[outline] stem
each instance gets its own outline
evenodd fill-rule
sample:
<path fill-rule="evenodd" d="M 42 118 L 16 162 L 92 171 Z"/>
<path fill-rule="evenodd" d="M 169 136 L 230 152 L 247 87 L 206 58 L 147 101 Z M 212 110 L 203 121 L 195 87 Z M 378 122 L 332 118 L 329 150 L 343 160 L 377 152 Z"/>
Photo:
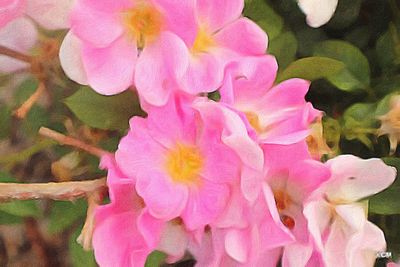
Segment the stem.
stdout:
<path fill-rule="evenodd" d="M 41 135 L 49 138 L 56 141 L 61 144 L 66 145 L 72 146 L 80 149 L 100 158 L 104 155 L 108 153 L 108 152 L 96 147 L 92 146 L 74 138 L 67 136 L 50 129 L 45 127 L 41 127 L 39 130 L 39 134 L 41 134 Z"/>
<path fill-rule="evenodd" d="M 46 91 L 46 88 L 43 82 L 41 82 L 38 87 L 36 91 L 17 109 L 14 113 L 16 117 L 20 119 L 24 119 L 29 111 L 32 107 L 37 101 L 42 94 Z"/>
<path fill-rule="evenodd" d="M 18 60 L 23 61 L 28 63 L 32 63 L 33 62 L 33 58 L 30 56 L 20 52 L 14 50 L 1 45 L 0 46 L 0 54 L 3 55 L 14 58 Z"/>
<path fill-rule="evenodd" d="M 22 200 L 46 198 L 56 200 L 73 200 L 87 196 L 96 192 L 102 192 L 107 189 L 106 178 L 100 178 L 100 179 L 84 181 L 65 182 L 57 183 L 33 183 L 29 184 L 7 183 L 0 183 L 0 201 Z"/>

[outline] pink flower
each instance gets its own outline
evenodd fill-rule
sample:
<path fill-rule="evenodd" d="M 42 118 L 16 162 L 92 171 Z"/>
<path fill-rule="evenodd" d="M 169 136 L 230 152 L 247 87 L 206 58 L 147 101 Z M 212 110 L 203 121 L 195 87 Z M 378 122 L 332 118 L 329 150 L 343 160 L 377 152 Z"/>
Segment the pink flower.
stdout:
<path fill-rule="evenodd" d="M 136 194 L 134 181 L 127 178 L 118 168 L 112 156 L 107 155 L 102 158 L 101 167 L 108 170 L 107 184 L 108 184 L 111 203 L 97 208 L 95 217 L 96 223 L 93 238 L 93 244 L 96 260 L 100 266 L 114 266 L 139 267 L 143 266 L 149 254 L 155 249 L 160 250 L 166 253 L 173 259 L 178 259 L 183 256 L 186 246 L 186 234 L 178 224 L 174 223 L 167 224 L 163 221 L 157 219 L 149 214 L 140 197 Z"/>
<path fill-rule="evenodd" d="M 186 42 L 189 52 L 190 60 L 189 67 L 182 79 L 180 84 L 184 90 L 191 93 L 195 93 L 215 91 L 221 85 L 224 75 L 225 66 L 230 62 L 234 60 L 239 60 L 244 56 L 255 56 L 264 55 L 267 48 L 267 35 L 253 22 L 241 16 L 244 4 L 244 0 L 197 0 L 195 14 L 196 28 L 190 29 L 194 34 L 195 38 Z"/>
<path fill-rule="evenodd" d="M 221 89 L 221 101 L 231 106 L 242 114 L 248 127 L 257 135 L 258 142 L 269 144 L 281 144 L 283 145 L 295 143 L 305 139 L 309 133 L 309 126 L 315 119 L 321 115 L 319 111 L 315 110 L 310 103 L 305 101 L 305 96 L 309 87 L 309 82 L 301 79 L 291 79 L 273 86 L 277 71 L 277 64 L 275 58 L 271 56 L 264 56 L 262 57 L 249 57 L 230 64 L 227 68 L 224 83 Z"/>
<path fill-rule="evenodd" d="M 314 199 L 306 205 L 304 213 L 309 222 L 309 230 L 313 237 L 317 249 L 321 254 L 321 260 L 325 266 L 373 266 L 378 251 L 385 251 L 386 244 L 383 232 L 376 226 L 367 220 L 367 203 L 360 200 L 371 195 L 375 194 L 389 186 L 394 181 L 396 174 L 395 169 L 386 165 L 379 159 L 364 160 L 351 155 L 343 155 L 328 161 L 327 166 L 332 170 L 332 176 L 320 189 Z"/>
<path fill-rule="evenodd" d="M 230 183 L 239 179 L 239 161 L 236 155 L 225 145 L 221 141 L 218 129 L 206 127 L 193 109 L 177 97 L 168 102 L 166 106 L 158 108 L 155 107 L 148 112 L 149 116 L 145 119 L 136 117 L 130 120 L 131 129 L 121 141 L 116 154 L 116 159 L 121 169 L 129 177 L 136 180 L 136 190 L 143 200 L 151 215 L 159 219 L 168 221 L 177 217 L 181 217 L 186 227 L 190 230 L 202 229 L 206 225 L 212 222 L 226 207 L 230 191 Z"/>
<path fill-rule="evenodd" d="M 187 28 L 194 27 L 193 7 L 195 3 L 191 0 L 173 4 L 169 1 L 163 0 L 136 1 L 122 0 L 108 1 L 78 0 L 71 16 L 71 32 L 65 40 L 60 55 L 63 68 L 72 80 L 92 86 L 97 92 L 107 95 L 116 94 L 123 91 L 135 83 L 140 94 L 147 102 L 160 105 L 165 104 L 173 86 L 178 78 L 182 76 L 187 67 L 188 61 L 184 40 L 193 38 Z M 144 82 L 151 87 L 143 86 Z M 80 55 L 81 59 L 75 55 Z"/>

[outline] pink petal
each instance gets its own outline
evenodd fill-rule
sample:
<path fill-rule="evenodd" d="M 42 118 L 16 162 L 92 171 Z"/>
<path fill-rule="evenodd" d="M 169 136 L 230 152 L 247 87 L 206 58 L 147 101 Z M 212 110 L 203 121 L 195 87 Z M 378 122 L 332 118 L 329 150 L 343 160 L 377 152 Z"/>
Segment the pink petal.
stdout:
<path fill-rule="evenodd" d="M 149 248 L 154 249 L 157 247 L 160 241 L 162 231 L 164 230 L 165 222 L 162 221 L 155 218 L 149 214 L 147 210 L 143 210 L 136 220 L 138 231 L 140 232 Z"/>
<path fill-rule="evenodd" d="M 296 244 L 290 244 L 286 246 L 285 245 L 284 252 L 282 258 L 282 267 L 302 267 L 306 265 L 311 256 L 313 251 L 313 247 L 309 245 L 298 243 L 294 243 Z"/>
<path fill-rule="evenodd" d="M 129 8 L 133 6 L 134 2 L 135 1 L 127 0 L 104 0 L 100 1 L 96 0 L 78 0 L 83 3 L 83 5 L 95 10 L 103 12 L 112 13 L 124 10 Z"/>
<path fill-rule="evenodd" d="M 129 43 L 122 37 L 121 37 L 105 48 L 96 48 L 83 43 L 82 50 L 82 59 L 87 75 L 89 85 L 100 94 L 109 95 L 117 94 L 125 90 L 133 84 L 133 80 L 135 67 L 135 63 L 137 58 L 137 50 L 134 43 Z"/>
<path fill-rule="evenodd" d="M 225 239 L 225 247 L 227 254 L 235 260 L 241 263 L 245 263 L 246 262 L 249 255 L 249 246 L 250 246 L 249 242 L 250 242 L 248 234 L 246 231 L 241 231 L 236 229 L 232 229 L 227 232 Z"/>
<path fill-rule="evenodd" d="M 155 42 L 145 47 L 138 59 L 135 76 L 135 82 L 139 95 L 145 99 L 148 103 L 159 106 L 164 105 L 168 100 L 171 91 L 175 89 L 177 80 L 182 77 L 188 66 L 189 60 L 188 50 L 184 42 L 175 35 L 169 32 L 163 32 Z"/>
<path fill-rule="evenodd" d="M 167 254 L 171 260 L 176 259 L 180 259 L 184 256 L 188 243 L 188 235 L 183 226 L 175 223 L 176 222 L 170 222 L 166 224 L 166 228 L 162 233 L 160 244 L 159 242 L 157 249 Z"/>
<path fill-rule="evenodd" d="M 197 15 L 199 20 L 199 24 L 207 25 L 212 31 L 216 31 L 220 29 L 230 22 L 232 22 L 240 16 L 242 12 L 244 5 L 244 0 L 197 0 Z"/>
<path fill-rule="evenodd" d="M 186 72 L 182 78 L 180 84 L 185 92 L 192 94 L 197 94 L 203 92 L 211 92 L 217 90 L 220 86 L 223 80 L 224 64 L 218 56 L 211 53 L 202 53 L 197 55 L 191 55 L 189 66 Z"/>
<path fill-rule="evenodd" d="M 388 187 L 394 180 L 396 176 L 396 169 L 386 165 L 381 159 L 372 159 L 364 160 L 351 155 L 342 155 L 328 161 L 327 164 L 332 170 L 332 176 L 326 187 L 326 193 L 329 200 L 333 201 L 337 200 L 341 203 L 346 202 L 351 203 L 366 197 L 377 193 Z"/>
<path fill-rule="evenodd" d="M 75 0 L 27 0 L 26 14 L 32 18 L 37 22 L 43 27 L 50 30 L 64 29 L 69 28 L 69 14 L 71 10 Z"/>
<path fill-rule="evenodd" d="M 221 214 L 223 210 L 226 206 L 229 195 L 229 190 L 228 186 L 209 182 L 203 178 L 198 188 L 192 188 L 190 191 L 188 200 L 185 208 L 181 216 L 186 226 L 189 230 L 193 230 L 201 228 L 215 220 L 217 216 Z"/>
<path fill-rule="evenodd" d="M 112 45 L 113 42 L 123 35 L 124 30 L 121 19 L 117 14 L 111 11 L 102 11 L 95 9 L 93 5 L 90 4 L 90 1 L 79 1 L 74 7 L 71 13 L 71 30 L 76 36 L 89 45 L 98 48 L 107 48 Z M 131 41 L 131 45 L 133 48 L 135 42 Z M 113 3 L 108 2 L 110 6 Z M 114 2 L 119 2 L 119 0 Z"/>
<path fill-rule="evenodd" d="M 267 48 L 267 44 L 268 40 L 266 33 L 253 22 L 246 18 L 241 18 L 231 23 L 225 27 L 214 36 L 216 42 L 221 46 L 229 49 L 241 55 L 246 56 L 256 56 L 265 54 Z M 242 38 L 245 36 L 247 38 Z"/>
<path fill-rule="evenodd" d="M 87 85 L 87 77 L 86 72 L 83 65 L 81 55 L 82 47 L 81 42 L 70 30 L 65 37 L 61 45 L 59 54 L 61 65 L 64 71 L 69 78 L 78 83 L 85 85 Z"/>
<path fill-rule="evenodd" d="M 167 221 L 175 218 L 181 215 L 187 204 L 188 198 L 188 189 L 186 186 L 172 182 L 169 177 L 162 173 L 149 170 L 147 173 L 138 173 L 137 180 L 136 189 L 138 193 L 143 199 L 149 210 L 149 213 L 156 218 Z"/>
<path fill-rule="evenodd" d="M 2 0 L 0 4 L 0 29 L 6 25 L 6 24 L 20 16 L 21 16 L 24 11 L 26 5 L 24 0 Z"/>
<path fill-rule="evenodd" d="M 0 29 L 0 45 L 7 47 L 16 51 L 29 54 L 29 50 L 36 44 L 37 38 L 37 32 L 36 28 L 31 21 L 25 18 L 20 18 L 10 22 L 4 27 Z M 7 73 L 13 72 L 25 68 L 29 68 L 29 64 L 20 61 L 9 57 L 0 55 L 0 71 Z"/>
<path fill-rule="evenodd" d="M 178 2 L 169 0 L 153 0 L 154 4 L 158 6 L 161 9 L 164 16 L 166 25 L 165 28 L 179 36 L 187 45 L 192 44 L 196 36 L 197 32 L 197 23 L 195 15 L 195 8 L 196 0 L 187 0 Z"/>

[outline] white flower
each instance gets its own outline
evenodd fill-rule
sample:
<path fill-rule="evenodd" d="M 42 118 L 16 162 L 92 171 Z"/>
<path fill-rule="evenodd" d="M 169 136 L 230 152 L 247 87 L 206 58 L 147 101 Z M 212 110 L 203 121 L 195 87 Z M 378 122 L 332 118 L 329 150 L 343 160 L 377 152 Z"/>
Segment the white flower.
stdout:
<path fill-rule="evenodd" d="M 301 9 L 306 15 L 307 24 L 315 28 L 319 27 L 327 23 L 333 15 L 336 9 L 339 0 L 298 0 L 298 4 Z"/>

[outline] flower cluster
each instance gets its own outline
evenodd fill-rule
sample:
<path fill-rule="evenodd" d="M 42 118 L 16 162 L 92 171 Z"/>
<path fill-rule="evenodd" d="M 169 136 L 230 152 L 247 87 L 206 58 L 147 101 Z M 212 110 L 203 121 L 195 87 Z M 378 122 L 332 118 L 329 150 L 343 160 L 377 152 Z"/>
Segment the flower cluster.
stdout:
<path fill-rule="evenodd" d="M 309 141 L 314 123 L 319 123 L 323 114 L 305 100 L 310 82 L 296 78 L 276 83 L 278 64 L 273 56 L 266 54 L 268 37 L 253 21 L 241 16 L 244 0 L 76 0 L 72 8 L 69 22 L 54 22 L 53 28 L 70 28 L 60 48 L 61 66 L 72 80 L 91 87 L 100 94 L 111 95 L 127 90 L 136 90 L 147 117 L 132 117 L 127 135 L 123 137 L 116 152 L 101 159 L 101 168 L 108 171 L 107 183 L 109 188 L 110 203 L 97 208 L 93 241 L 96 259 L 101 266 L 143 266 L 149 254 L 155 250 L 165 252 L 169 263 L 177 262 L 190 252 L 199 266 L 276 266 L 280 263 L 284 266 L 373 266 L 377 252 L 385 251 L 386 242 L 382 231 L 368 220 L 365 198 L 383 190 L 395 180 L 396 171 L 378 159 L 364 160 L 351 155 L 342 155 L 322 163 L 317 153 L 320 140 L 311 147 Z M 35 8 L 29 8 L 31 0 L 21 1 L 6 1 L 0 5 L 0 12 L 6 10 L 7 16 L 0 16 L 0 27 L 6 28 L 29 15 L 40 22 L 47 18 L 45 13 L 35 17 Z M 207 97 L 210 92 L 217 92 L 218 100 Z"/>

